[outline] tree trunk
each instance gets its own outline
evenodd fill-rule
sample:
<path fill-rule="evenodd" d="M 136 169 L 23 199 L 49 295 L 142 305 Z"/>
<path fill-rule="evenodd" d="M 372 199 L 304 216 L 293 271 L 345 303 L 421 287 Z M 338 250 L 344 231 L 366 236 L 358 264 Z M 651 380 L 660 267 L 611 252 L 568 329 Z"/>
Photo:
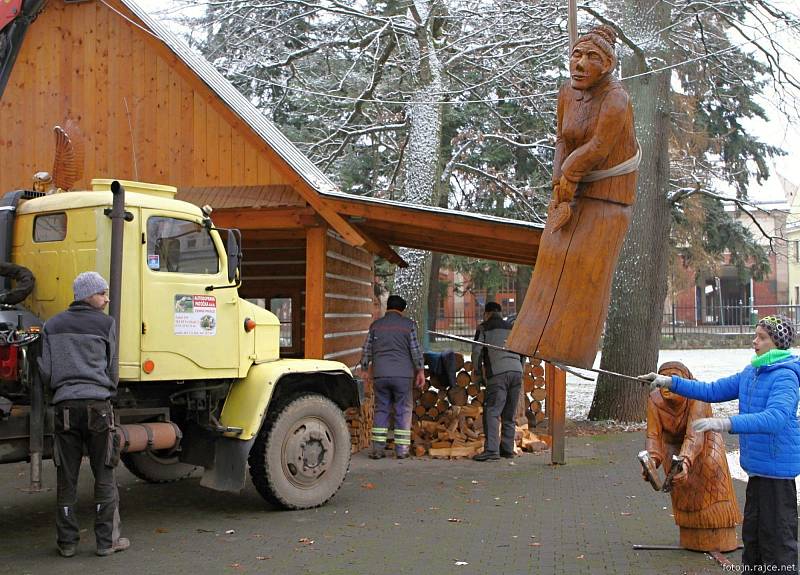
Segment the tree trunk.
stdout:
<path fill-rule="evenodd" d="M 604 339 L 601 369 L 635 375 L 655 370 L 658 358 L 663 303 L 665 298 L 669 248 L 670 213 L 667 197 L 669 178 L 670 104 L 670 72 L 666 71 L 627 81 L 626 86 L 632 98 L 638 138 L 642 149 L 642 160 L 639 171 L 637 197 L 629 230 L 615 271 Z M 589 414 L 591 420 L 643 421 L 646 415 L 647 388 L 612 376 L 600 375 Z M 654 0 L 625 0 L 623 12 L 628 15 L 628 31 L 636 33 L 636 37 L 652 39 L 648 44 L 655 47 L 645 55 L 655 63 L 669 62 L 669 56 L 657 31 L 665 29 L 670 22 L 669 4 Z M 635 54 L 623 61 L 624 77 L 645 71 L 644 62 Z"/>
<path fill-rule="evenodd" d="M 413 102 L 406 107 L 406 115 L 409 125 L 409 136 L 403 164 L 404 201 L 415 204 L 433 205 L 440 169 L 439 161 L 442 124 L 441 102 L 442 96 L 441 63 L 436 52 L 432 32 L 434 0 L 415 0 L 409 16 L 417 25 L 416 45 L 418 60 L 415 79 L 420 87 L 415 93 Z M 421 332 L 427 329 L 426 317 L 428 289 L 430 282 L 431 252 L 401 248 L 398 254 L 410 264 L 407 268 L 398 268 L 395 277 L 395 292 L 405 298 L 408 304 L 407 316 L 415 320 Z"/>

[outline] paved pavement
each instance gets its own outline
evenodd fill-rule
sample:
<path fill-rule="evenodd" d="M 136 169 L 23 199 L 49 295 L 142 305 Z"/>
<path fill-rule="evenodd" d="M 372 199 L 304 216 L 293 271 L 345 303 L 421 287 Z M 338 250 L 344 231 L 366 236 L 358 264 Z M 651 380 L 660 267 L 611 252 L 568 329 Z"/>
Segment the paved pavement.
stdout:
<path fill-rule="evenodd" d="M 122 506 L 123 534 L 132 539 L 132 549 L 108 558 L 94 557 L 90 472 L 85 465 L 82 474 L 80 515 L 85 531 L 76 557 L 66 560 L 56 555 L 54 540 L 54 491 L 26 494 L 27 465 L 0 465 L 0 573 L 27 574 L 236 574 L 240 573 L 323 574 L 569 574 L 724 573 L 707 554 L 684 551 L 635 551 L 632 544 L 678 544 L 678 530 L 672 519 L 668 495 L 656 493 L 641 478 L 636 455 L 645 442 L 642 431 L 567 438 L 567 466 L 549 466 L 549 455 L 525 455 L 515 460 L 484 463 L 422 459 L 371 461 L 362 453 L 354 456 L 350 472 L 338 496 L 321 509 L 297 512 L 279 512 L 263 502 L 251 485 L 240 495 L 214 492 L 200 487 L 198 477 L 170 485 L 146 485 L 122 468 L 119 475 Z M 54 469 L 48 461 L 45 466 L 45 485 L 54 486 Z M 735 482 L 741 504 L 744 500 L 744 483 Z M 737 564 L 741 552 L 726 555 Z"/>

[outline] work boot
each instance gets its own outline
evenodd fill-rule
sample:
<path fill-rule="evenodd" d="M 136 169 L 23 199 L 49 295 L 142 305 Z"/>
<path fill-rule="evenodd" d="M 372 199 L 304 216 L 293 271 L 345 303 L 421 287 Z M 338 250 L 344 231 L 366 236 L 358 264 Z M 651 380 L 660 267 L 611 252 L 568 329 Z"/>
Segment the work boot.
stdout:
<path fill-rule="evenodd" d="M 129 548 L 131 544 L 129 538 L 120 537 L 110 548 L 100 549 L 98 548 L 95 555 L 103 557 L 112 555 L 117 552 L 125 551 Z"/>
<path fill-rule="evenodd" d="M 409 457 L 409 450 L 408 446 L 398 446 L 396 449 L 396 458 L 399 459 L 405 459 Z"/>
<path fill-rule="evenodd" d="M 516 457 L 516 455 L 514 451 L 509 452 L 501 449 L 499 454 L 501 458 L 505 458 L 512 459 Z"/>
<path fill-rule="evenodd" d="M 476 455 L 471 458 L 475 461 L 483 462 L 484 461 L 490 461 L 499 460 L 500 456 L 498 453 L 485 451 Z"/>
<path fill-rule="evenodd" d="M 75 556 L 76 552 L 76 545 L 72 544 L 66 544 L 62 545 L 58 544 L 58 550 L 59 554 L 63 557 L 68 558 Z"/>
<path fill-rule="evenodd" d="M 381 459 L 385 457 L 385 444 L 376 442 L 372 442 L 372 447 L 368 455 L 369 459 Z"/>

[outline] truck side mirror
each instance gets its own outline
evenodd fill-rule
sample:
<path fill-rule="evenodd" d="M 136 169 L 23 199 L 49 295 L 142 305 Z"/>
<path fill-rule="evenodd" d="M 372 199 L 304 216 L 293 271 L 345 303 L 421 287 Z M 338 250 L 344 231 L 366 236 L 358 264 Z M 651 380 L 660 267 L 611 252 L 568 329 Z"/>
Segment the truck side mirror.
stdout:
<path fill-rule="evenodd" d="M 237 277 L 241 277 L 241 264 L 242 260 L 241 243 L 241 232 L 237 229 L 228 229 L 226 246 L 228 274 L 228 281 L 232 282 L 236 281 Z"/>

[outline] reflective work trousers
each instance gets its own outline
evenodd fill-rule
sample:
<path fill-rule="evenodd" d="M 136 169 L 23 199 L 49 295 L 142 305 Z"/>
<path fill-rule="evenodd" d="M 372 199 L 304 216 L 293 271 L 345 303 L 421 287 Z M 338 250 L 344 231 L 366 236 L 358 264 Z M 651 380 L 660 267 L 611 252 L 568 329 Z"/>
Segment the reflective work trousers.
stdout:
<path fill-rule="evenodd" d="M 386 442 L 386 433 L 389 423 L 389 415 L 393 404 L 394 412 L 395 445 L 410 445 L 410 435 L 413 395 L 412 390 L 412 379 L 405 377 L 383 377 L 374 379 L 374 387 L 375 403 L 372 441 L 379 444 Z"/>
<path fill-rule="evenodd" d="M 79 526 L 76 514 L 78 477 L 85 446 L 94 477 L 95 527 L 97 549 L 108 549 L 119 536 L 118 494 L 114 471 L 119 455 L 113 437 L 113 412 L 110 402 L 93 400 L 71 400 L 55 404 L 54 460 L 57 467 L 57 541 L 60 546 L 75 545 L 79 542 Z"/>

